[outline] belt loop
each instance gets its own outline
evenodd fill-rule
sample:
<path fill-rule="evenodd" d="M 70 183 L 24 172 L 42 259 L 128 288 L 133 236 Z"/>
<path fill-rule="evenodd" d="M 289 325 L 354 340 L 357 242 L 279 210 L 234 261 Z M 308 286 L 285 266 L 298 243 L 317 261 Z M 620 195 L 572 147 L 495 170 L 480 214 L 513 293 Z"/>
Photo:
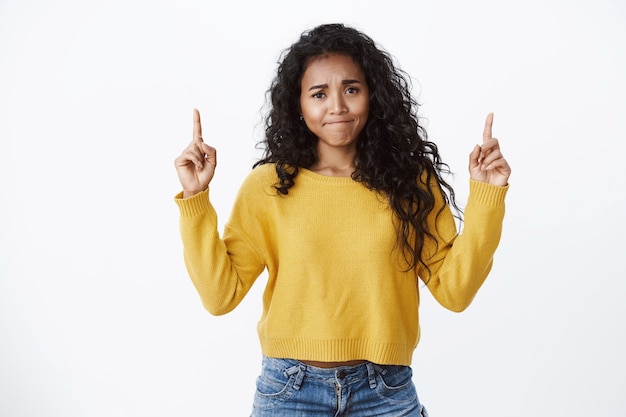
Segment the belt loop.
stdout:
<path fill-rule="evenodd" d="M 369 385 L 371 389 L 375 389 L 376 387 L 376 375 L 374 366 L 371 362 L 367 362 L 366 365 L 368 376 Z"/>
<path fill-rule="evenodd" d="M 294 383 L 294 389 L 299 390 L 302 384 L 304 376 L 305 376 L 306 367 L 302 364 L 298 366 L 298 371 L 299 371 L 296 375 Z"/>
<path fill-rule="evenodd" d="M 297 365 L 289 368 L 284 372 L 285 376 L 288 377 L 295 375 L 294 386 L 294 390 L 299 390 L 302 384 L 303 379 L 305 374 L 306 367 L 303 365 Z"/>

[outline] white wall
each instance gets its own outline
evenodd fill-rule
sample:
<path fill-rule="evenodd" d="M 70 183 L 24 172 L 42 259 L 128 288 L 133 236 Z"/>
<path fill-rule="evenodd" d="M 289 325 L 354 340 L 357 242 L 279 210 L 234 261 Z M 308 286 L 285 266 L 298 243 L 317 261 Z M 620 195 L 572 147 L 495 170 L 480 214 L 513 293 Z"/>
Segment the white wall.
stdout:
<path fill-rule="evenodd" d="M 625 3 L 618 1 L 397 1 L 229 2 L 217 5 L 204 1 L 6 1 L 0 4 L 0 416 L 246 416 L 249 412 L 261 355 L 255 333 L 263 279 L 234 313 L 216 319 L 204 311 L 183 267 L 174 196 L 179 187 L 172 161 L 190 140 L 192 107 L 201 109 L 205 138 L 218 148 L 219 166 L 211 194 L 224 224 L 235 193 L 256 155 L 254 145 L 261 133 L 259 112 L 280 51 L 294 41 L 301 31 L 320 23 L 342 21 L 363 30 L 390 51 L 413 77 L 430 134 L 457 175 L 455 183 L 462 201 L 467 197 L 466 155 L 480 139 L 485 114 L 496 112 L 494 130 L 513 169 L 504 234 L 493 272 L 470 309 L 459 315 L 443 310 L 424 292 L 421 312 L 424 336 L 413 361 L 419 395 L 434 416 L 624 416 L 626 376 L 624 231 L 624 156 L 626 98 Z"/>

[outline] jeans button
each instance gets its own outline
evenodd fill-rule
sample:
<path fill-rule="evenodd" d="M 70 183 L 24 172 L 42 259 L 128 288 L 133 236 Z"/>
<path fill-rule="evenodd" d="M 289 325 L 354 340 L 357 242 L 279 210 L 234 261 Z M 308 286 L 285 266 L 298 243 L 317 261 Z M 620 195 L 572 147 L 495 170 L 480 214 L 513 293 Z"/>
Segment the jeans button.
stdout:
<path fill-rule="evenodd" d="M 346 375 L 344 371 L 340 371 L 338 375 L 339 380 L 340 379 L 344 379 Z"/>

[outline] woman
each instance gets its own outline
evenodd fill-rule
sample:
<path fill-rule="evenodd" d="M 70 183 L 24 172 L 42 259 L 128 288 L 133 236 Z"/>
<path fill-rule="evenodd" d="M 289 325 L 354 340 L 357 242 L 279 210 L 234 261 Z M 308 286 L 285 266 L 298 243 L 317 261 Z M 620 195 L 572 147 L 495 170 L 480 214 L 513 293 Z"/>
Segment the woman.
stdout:
<path fill-rule="evenodd" d="M 271 105 L 266 121 L 265 152 L 241 187 L 222 237 L 218 234 L 216 215 L 207 194 L 216 165 L 216 150 L 203 142 L 199 113 L 194 110 L 193 141 L 174 162 L 184 191 L 175 198 L 181 212 L 181 232 L 186 266 L 206 308 L 213 314 L 224 314 L 235 308 L 264 269 L 268 276 L 258 331 L 264 359 L 253 406 L 253 416 L 427 416 L 412 382 L 411 358 L 419 339 L 418 307 L 420 278 L 442 306 L 459 312 L 468 306 L 488 274 L 500 236 L 510 168 L 491 133 L 493 115 L 487 115 L 482 145 L 476 145 L 469 156 L 470 186 L 463 233 L 458 235 L 452 208 L 458 210 L 452 189 L 441 176 L 448 170 L 418 121 L 417 108 L 404 73 L 394 67 L 391 57 L 362 32 L 337 24 L 320 26 L 304 34 L 285 52 L 269 92 Z"/>

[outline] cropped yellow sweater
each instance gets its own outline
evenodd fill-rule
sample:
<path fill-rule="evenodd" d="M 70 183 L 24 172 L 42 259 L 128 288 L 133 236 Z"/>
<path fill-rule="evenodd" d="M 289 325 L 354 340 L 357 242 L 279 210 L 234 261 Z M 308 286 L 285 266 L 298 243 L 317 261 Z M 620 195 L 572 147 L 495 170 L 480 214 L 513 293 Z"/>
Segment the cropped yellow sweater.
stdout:
<path fill-rule="evenodd" d="M 175 200 L 181 211 L 180 227 L 187 269 L 206 309 L 216 315 L 227 313 L 236 307 L 265 268 L 268 279 L 263 298 L 263 312 L 257 327 L 262 351 L 267 356 L 304 360 L 327 361 L 367 360 L 381 364 L 410 365 L 420 335 L 418 318 L 419 282 L 413 273 L 405 271 L 407 265 L 397 250 L 393 213 L 382 195 L 347 177 L 328 177 L 302 168 L 287 196 L 279 195 L 273 187 L 277 182 L 274 164 L 266 164 L 254 169 L 241 186 L 222 237 L 219 236 L 217 215 L 208 198 L 208 190 L 186 199 L 177 194 Z M 497 187 L 470 180 L 470 195 L 466 207 L 463 233 L 458 235 L 455 221 L 448 206 L 440 216 L 435 215 L 444 202 L 440 195 L 429 220 L 431 229 L 438 237 L 438 246 L 427 240 L 423 256 L 431 271 L 429 276 L 423 269 L 417 272 L 439 303 L 450 310 L 461 311 L 469 305 L 491 268 L 493 255 L 500 238 L 507 187 Z"/>

